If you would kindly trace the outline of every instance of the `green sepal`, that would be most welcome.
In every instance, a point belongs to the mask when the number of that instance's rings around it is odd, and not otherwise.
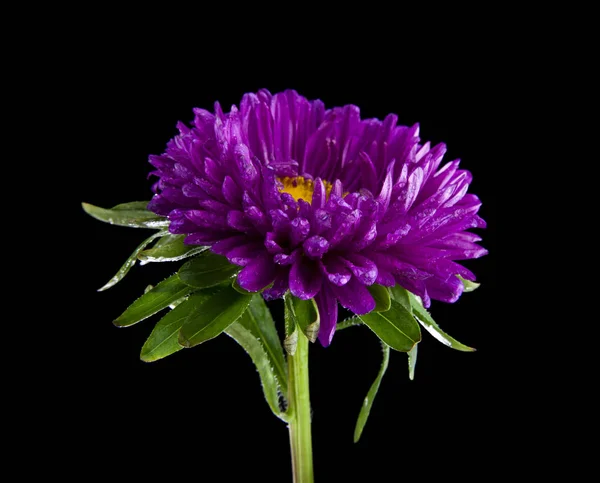
[[[296,322],[301,331],[305,334],[309,341],[314,343],[318,336],[320,325],[319,311],[314,299],[304,300],[295,297],[290,294],[289,297],[291,298],[293,307],[292,315],[295,316]]]
[[[298,340],[298,324],[291,293],[287,291],[284,297],[284,314],[285,338],[283,343],[285,350],[289,355],[293,356],[296,351]]]

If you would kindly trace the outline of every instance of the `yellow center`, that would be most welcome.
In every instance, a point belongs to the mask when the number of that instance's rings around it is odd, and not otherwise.
[[[302,199],[311,204],[314,191],[314,184],[313,180],[299,176],[297,177],[289,177],[277,178],[284,185],[278,189],[281,192],[289,193],[296,201]],[[326,193],[326,198],[329,197],[332,188],[332,184],[322,179]]]

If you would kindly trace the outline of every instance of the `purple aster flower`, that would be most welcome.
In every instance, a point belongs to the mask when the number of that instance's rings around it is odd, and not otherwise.
[[[239,285],[250,292],[263,290],[265,299],[281,297],[287,290],[300,299],[315,298],[320,314],[320,342],[329,346],[336,328],[338,303],[358,315],[372,311],[376,304],[367,287],[375,283],[387,286],[400,285],[420,297],[427,308],[431,299],[454,303],[460,296],[464,287],[457,275],[473,282],[475,275],[455,261],[480,257],[488,252],[476,243],[482,239],[466,230],[486,227],[477,213],[481,203],[475,195],[466,192],[473,176],[460,168],[458,159],[441,166],[445,145],[420,144],[418,126],[397,126],[397,116],[390,114],[383,120],[361,119],[358,107],[352,105],[326,110],[321,100],[310,101],[291,90],[273,95],[265,89],[255,94],[244,94],[239,109],[235,106],[226,114],[216,102],[214,113],[196,108],[192,127],[178,123],[179,134],[169,142],[164,155],[149,157],[158,180],[149,210],[169,217],[171,233],[186,234],[185,243],[209,246],[213,252],[227,257],[230,262],[243,267],[238,276]]]

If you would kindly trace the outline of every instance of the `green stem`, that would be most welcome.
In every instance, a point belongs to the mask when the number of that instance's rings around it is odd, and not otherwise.
[[[308,360],[309,342],[305,335],[299,330],[296,352],[293,356],[288,355],[289,382],[289,398],[290,412],[289,428],[292,463],[293,479],[294,483],[314,483],[312,455],[311,424],[311,415],[309,385]]]

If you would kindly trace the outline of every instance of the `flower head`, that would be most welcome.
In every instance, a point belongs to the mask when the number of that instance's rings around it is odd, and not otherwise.
[[[352,105],[326,110],[321,100],[310,101],[291,90],[273,95],[265,90],[243,96],[239,109],[234,106],[226,114],[216,102],[214,113],[196,108],[192,127],[179,123],[179,134],[168,143],[165,154],[149,158],[158,179],[149,209],[169,218],[171,233],[186,234],[186,244],[205,245],[242,268],[237,278],[241,287],[251,292],[263,290],[265,298],[280,298],[287,290],[300,299],[314,298],[320,311],[320,342],[326,346],[331,342],[337,321],[338,303],[357,314],[372,312],[376,304],[367,287],[375,283],[390,287],[398,284],[420,297],[427,308],[431,299],[454,303],[462,293],[463,285],[457,274],[468,280],[475,280],[474,274],[455,261],[483,256],[487,251],[476,244],[481,238],[467,230],[486,226],[477,213],[481,203],[475,195],[467,193],[472,174],[458,168],[459,160],[441,166],[445,145],[420,144],[418,126],[397,126],[397,117],[391,113],[383,120],[361,119],[358,107]]]

